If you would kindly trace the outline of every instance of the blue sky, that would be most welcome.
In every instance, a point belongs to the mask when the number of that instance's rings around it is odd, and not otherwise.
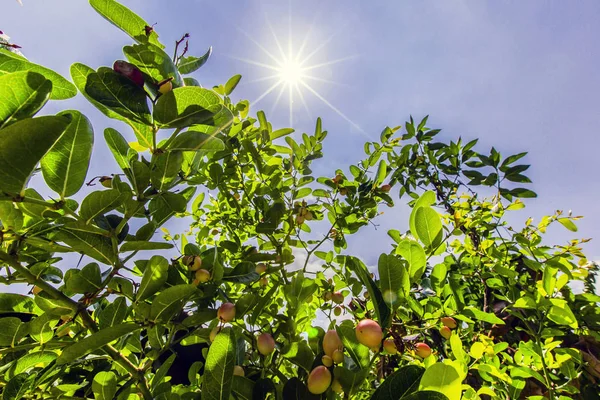
[[[156,28],[163,42],[169,45],[187,31],[191,34],[190,52],[200,56],[211,44],[215,50],[209,63],[194,75],[207,87],[225,82],[233,74],[240,73],[244,77],[234,96],[255,100],[271,85],[269,81],[248,83],[271,74],[267,69],[235,59],[240,57],[270,64],[269,58],[249,37],[277,56],[277,45],[269,29],[270,23],[279,41],[286,46],[291,27],[293,47],[297,49],[309,32],[304,55],[325,43],[308,63],[318,64],[343,58],[350,59],[311,70],[312,75],[338,83],[310,82],[313,88],[363,130],[364,134],[313,95],[305,91],[308,114],[297,97],[294,103],[293,127],[299,132],[313,130],[315,117],[321,116],[330,134],[325,145],[326,158],[320,162],[318,170],[328,174],[361,158],[363,141],[377,139],[382,128],[402,124],[411,113],[416,118],[430,114],[430,127],[443,128],[442,138],[479,138],[478,150],[484,151],[493,146],[505,155],[528,151],[525,161],[533,165],[528,172],[539,198],[530,200],[519,218],[540,217],[561,208],[584,216],[577,237],[598,237],[596,226],[600,225],[597,197],[600,193],[596,163],[600,117],[600,53],[597,43],[600,33],[600,1],[390,1],[371,2],[356,0],[335,1],[291,0],[247,1],[122,0],[151,23],[158,22]],[[31,60],[50,67],[68,77],[69,64],[80,61],[95,68],[123,58],[121,48],[132,40],[98,16],[84,0],[39,1],[25,0],[23,8],[14,0],[4,0],[0,17],[0,26]],[[397,208],[386,209],[377,232],[370,227],[360,232],[351,251],[372,264],[380,252],[388,250],[387,229],[407,230],[405,201],[397,201]],[[104,127],[119,125],[105,118],[79,96],[73,100],[51,103],[47,110],[53,112],[72,107],[83,109],[95,125],[97,141],[90,176],[117,172],[116,163],[106,170],[108,154],[100,136]],[[275,126],[282,127],[290,125],[286,96],[274,110],[275,90],[253,109],[264,109]],[[548,232],[554,243],[563,243],[574,235],[559,227]],[[600,248],[594,240],[584,248],[591,259],[600,259]]]

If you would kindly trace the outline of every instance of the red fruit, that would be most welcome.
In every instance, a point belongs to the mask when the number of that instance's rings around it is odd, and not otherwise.
[[[356,336],[358,341],[362,344],[370,348],[379,348],[380,345],[383,338],[382,328],[374,321],[370,319],[366,319],[361,321],[360,321],[356,328]]]
[[[443,317],[440,319],[443,325],[451,329],[455,329],[457,326],[457,322],[451,317]]]
[[[326,332],[326,333],[323,339],[323,350],[325,354],[331,357],[333,356],[334,351],[343,348],[343,345],[338,335],[336,330],[330,330]]]
[[[235,319],[235,305],[231,303],[226,303],[222,304],[218,311],[217,316],[221,321],[225,322],[229,322]]]
[[[447,340],[449,340],[452,334],[452,332],[450,328],[446,326],[443,326],[439,331],[442,337],[443,337]]]
[[[263,355],[268,355],[272,353],[274,351],[275,347],[275,342],[273,338],[270,334],[266,333],[262,333],[257,339],[257,347],[259,352]]]
[[[325,392],[329,387],[331,383],[332,377],[330,371],[324,366],[319,366],[312,370],[308,378],[307,385],[309,391],[313,394],[321,394]]]
[[[332,301],[338,304],[339,304],[343,303],[344,299],[344,297],[342,293],[340,292],[336,292],[332,294]]]
[[[142,72],[134,65],[122,60],[116,60],[113,66],[114,71],[128,78],[134,82],[137,86],[144,87],[144,78]]]
[[[415,345],[416,353],[419,357],[420,357],[424,359],[428,357],[432,354],[432,350],[431,349],[427,344],[423,343],[418,343]]]
[[[391,185],[387,184],[380,186],[380,190],[385,193],[388,193],[391,189]]]

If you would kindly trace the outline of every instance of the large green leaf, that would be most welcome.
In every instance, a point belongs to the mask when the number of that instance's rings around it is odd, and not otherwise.
[[[161,48],[165,47],[158,41],[158,34],[153,30],[146,36],[146,27],[150,25],[136,14],[126,7],[113,0],[90,0],[91,5],[100,15],[127,34],[139,43],[151,43]]]
[[[129,145],[123,136],[117,131],[111,128],[106,128],[104,132],[104,138],[116,161],[119,166],[124,172],[135,188],[137,186],[132,172],[129,154],[135,152]]]
[[[52,82],[39,73],[28,71],[20,71],[18,72],[0,75],[0,98],[3,100],[0,103],[0,128],[18,120],[31,117],[37,113],[46,103],[49,99],[52,88]]]
[[[340,383],[345,392],[349,394],[353,394],[359,389],[369,373],[369,368],[360,369],[356,371],[352,371],[348,369],[341,366],[336,366],[334,369],[334,376]]]
[[[293,377],[284,384],[283,391],[283,399],[288,400],[317,400],[321,398],[320,396],[311,394],[305,384],[301,380],[296,377]]]
[[[113,210],[122,205],[123,201],[126,196],[116,189],[111,189],[107,190],[101,190],[92,192],[81,202],[80,213],[81,218],[87,222],[91,221],[96,217],[104,214],[109,211]]]
[[[424,245],[433,249],[437,247],[443,241],[443,228],[440,215],[432,208],[428,206],[424,206],[417,209],[415,215],[415,227],[416,231],[414,232]]]
[[[16,317],[6,317],[4,318],[0,318],[0,346],[12,347],[16,345],[21,338],[25,335],[26,331],[26,327],[20,319]]]
[[[410,215],[409,222],[410,231],[416,236],[415,232],[416,232],[415,220],[416,212],[420,207],[429,206],[435,204],[436,198],[434,191],[425,191],[414,204]]]
[[[221,100],[217,94],[210,90],[197,87],[183,87],[176,88],[160,97],[157,101],[154,110],[154,121],[164,128],[179,128],[186,127],[197,124],[204,124],[218,126],[223,126],[230,121],[219,121],[217,118],[223,107]]]
[[[147,250],[164,250],[173,248],[173,244],[165,242],[160,242],[138,241],[126,241],[120,248],[120,252],[138,251]]]
[[[366,288],[373,302],[378,322],[383,329],[387,328],[391,322],[391,315],[390,310],[385,301],[381,292],[372,279],[364,263],[355,257],[345,257],[347,267],[356,274],[358,278]]]
[[[27,373],[21,373],[21,374],[14,376],[6,385],[3,389],[2,394],[2,400],[22,400],[27,393],[32,388],[36,375]]]
[[[117,382],[116,375],[111,371],[99,371],[94,377],[92,384],[92,389],[96,400],[112,400],[117,390]]]
[[[23,213],[14,203],[3,201],[5,202],[0,202],[0,221],[2,224],[3,228],[15,231],[19,231],[23,227],[24,219]]]
[[[131,80],[123,75],[118,73],[107,67],[100,67],[96,73],[90,73],[87,77],[85,87],[85,91],[92,99],[121,116],[136,122],[150,124],[151,122],[150,112],[147,101],[146,93],[143,88],[137,85]]]
[[[81,222],[74,222],[63,225],[55,234],[54,239],[65,243],[74,249],[105,264],[111,265],[117,260],[117,256],[114,251],[111,240],[103,234],[103,231]]]
[[[78,89],[84,96],[89,101],[100,111],[110,118],[121,120],[131,126],[138,141],[142,145],[149,148],[153,145],[153,135],[152,128],[146,124],[131,120],[107,107],[90,96],[86,89],[87,83],[91,76],[97,73],[92,68],[80,63],[76,63],[71,66],[70,71],[73,80]],[[108,127],[105,131],[105,137],[107,130],[115,131]]]
[[[67,99],[73,97],[77,94],[77,90],[73,85],[73,84],[55,72],[51,70],[28,61],[26,59],[6,50],[0,48],[0,76],[10,73],[21,71],[29,71],[39,73],[52,82],[52,91],[50,97],[55,100]]]
[[[224,328],[216,337],[209,349],[202,382],[202,400],[223,400],[229,399],[232,391],[233,373],[236,355],[235,338],[234,331],[230,328]]]
[[[438,362],[428,367],[422,377],[420,382],[419,389],[423,391],[429,390],[439,392],[445,395],[450,400],[460,400],[461,396],[461,384],[462,380],[460,372],[450,363],[444,363]]]
[[[185,197],[178,193],[165,192],[153,198],[150,202],[148,207],[154,222],[159,226],[163,224],[167,220],[176,213],[184,212],[186,208],[187,204]]]
[[[450,400],[446,396],[439,392],[427,390],[428,391],[421,391],[415,392],[403,398],[402,400]]]
[[[386,378],[373,394],[370,400],[399,400],[404,399],[418,388],[420,380],[426,369],[416,365],[408,365],[397,370]]]
[[[141,327],[134,323],[125,323],[103,329],[88,336],[65,348],[57,360],[58,365],[68,364],[100,348],[125,335],[141,329]]]
[[[153,185],[157,190],[162,191],[167,190],[173,186],[179,174],[183,160],[183,155],[181,151],[173,151],[169,152],[155,153],[152,158],[150,179]]]
[[[177,136],[169,146],[167,150],[172,151],[176,151],[180,150],[185,151],[192,151],[211,152],[223,150],[225,147],[223,142],[214,136],[219,130],[213,127],[208,127],[215,133],[213,134],[207,134],[194,129],[191,129]]]
[[[7,378],[9,379],[16,375],[26,372],[31,368],[39,364],[45,365],[55,360],[57,357],[56,353],[49,351],[40,351],[36,352],[27,353],[17,360],[9,370],[7,374]]]
[[[163,321],[168,321],[181,310],[185,301],[197,291],[196,285],[184,284],[170,287],[159,293],[154,299],[152,303],[150,315],[152,319],[158,322]]]
[[[379,286],[380,286],[384,300],[389,305],[393,307],[397,307],[402,299],[409,294],[410,288],[410,284],[409,275],[402,261],[393,255],[388,255],[384,253],[380,255],[378,262],[378,270],[380,278]]]
[[[102,288],[102,281],[100,268],[97,263],[90,263],[80,270],[74,269],[69,270],[67,275],[65,277],[65,284],[68,290],[74,293],[79,293],[83,294],[97,291]]]
[[[38,308],[30,297],[24,295],[13,293],[0,293],[0,317],[4,313],[10,313],[14,312],[23,313],[35,314],[36,315],[41,313],[41,310]]]
[[[0,191],[15,194],[20,194],[24,188],[36,166],[46,153],[54,144],[70,123],[70,119],[64,116],[44,116],[16,122],[0,130]]]
[[[416,241],[409,239],[404,239],[399,242],[396,248],[396,253],[402,256],[409,264],[409,274],[411,283],[418,282],[425,271],[426,265],[426,254],[422,246]]]
[[[175,87],[180,87],[184,85],[182,78],[170,57],[160,48],[151,44],[136,44],[138,45],[124,46],[123,51],[129,61],[138,67],[141,71],[154,79],[157,83],[169,78],[173,78],[172,82]]]
[[[178,66],[179,71],[183,74],[189,74],[197,70],[204,65],[209,58],[212,53],[212,46],[207,51],[203,56],[199,57],[190,56],[182,58],[179,63]]]
[[[41,160],[41,167],[44,179],[50,188],[59,194],[63,198],[73,195],[79,191],[85,181],[92,152],[94,139],[93,130],[91,123],[84,115],[77,111],[72,110],[62,112],[57,115],[67,115],[71,117],[71,122],[55,144]]]
[[[362,368],[368,368],[369,362],[369,349],[365,346],[360,344],[356,336],[356,331],[353,322],[346,320],[336,327],[336,330],[344,346],[344,347],[356,364]]]
[[[29,334],[31,337],[42,345],[46,343],[52,339],[54,335],[54,327],[58,322],[59,318],[48,313],[44,313],[33,320],[29,323]]]
[[[125,297],[121,296],[116,298],[113,302],[107,305],[98,315],[98,321],[100,329],[104,329],[121,323],[125,318],[127,314],[128,308]]]
[[[137,301],[142,301],[148,298],[159,290],[165,283],[167,281],[169,264],[168,260],[161,256],[156,255],[152,257],[147,262],[139,289],[136,298]]]

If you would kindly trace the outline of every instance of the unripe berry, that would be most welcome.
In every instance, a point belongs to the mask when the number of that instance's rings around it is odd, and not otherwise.
[[[112,178],[108,176],[103,176],[101,177],[100,177],[99,181],[101,184],[103,186],[107,188],[112,188]]]
[[[330,367],[332,366],[334,361],[333,361],[332,357],[328,356],[329,355],[324,355],[322,358],[322,362],[326,367]]]
[[[323,350],[326,355],[332,357],[334,352],[339,349],[343,348],[343,345],[336,330],[328,330],[324,336],[323,341]]]
[[[331,301],[332,299],[332,293],[328,291],[324,295],[325,300],[327,301]]]
[[[189,269],[192,271],[196,271],[200,269],[202,265],[202,259],[200,256],[196,256],[193,258],[193,262],[189,265]]]
[[[340,316],[342,312],[342,308],[340,307],[336,307],[334,310],[334,315],[336,316]]]
[[[339,304],[343,303],[344,299],[344,297],[342,293],[340,292],[335,292],[334,294],[333,292],[332,298],[333,302]]]
[[[442,324],[447,327],[451,329],[455,329],[457,326],[457,322],[451,317],[442,317],[441,320]]]
[[[360,321],[356,328],[356,336],[358,341],[362,344],[370,348],[376,348],[378,349],[380,345],[383,338],[382,328],[374,321],[370,319],[366,319],[361,321]]]
[[[195,272],[195,279],[200,283],[204,283],[210,280],[211,276],[210,272],[204,269],[200,269]]]
[[[267,271],[267,267],[264,263],[260,263],[256,265],[255,272],[259,274],[265,273]]]
[[[229,322],[234,320],[235,318],[235,305],[231,303],[223,303],[220,307],[217,313],[217,317],[222,321],[225,322]]]
[[[34,286],[32,290],[32,292],[35,296],[36,295],[43,291],[44,290],[37,286]]]
[[[159,92],[164,95],[165,94],[169,92],[173,89],[172,83],[170,80],[165,82],[159,86]]]
[[[259,283],[260,285],[264,287],[268,285],[268,278],[265,276],[264,276],[260,278]]]
[[[325,392],[329,387],[331,383],[332,377],[330,371],[324,366],[319,366],[312,370],[308,378],[307,385],[309,391],[313,394],[321,394]]]
[[[242,376],[242,377],[245,376],[245,372],[242,366],[236,365],[233,370],[233,375]]]
[[[385,184],[381,186],[380,189],[382,192],[387,193],[391,190],[391,185],[387,184]]]
[[[383,347],[385,351],[389,354],[393,355],[397,354],[397,348],[393,339],[386,339],[383,343]]]
[[[429,357],[432,353],[431,349],[427,344],[423,343],[419,343],[415,344],[416,354],[420,357],[424,359]]]
[[[444,337],[447,340],[449,340],[452,334],[452,332],[450,328],[446,326],[442,326],[444,327],[440,328],[439,332],[443,338]]]
[[[336,379],[335,378],[331,384],[331,388],[334,392],[339,393],[343,393],[343,389],[340,382]]]
[[[344,354],[342,350],[338,349],[336,349],[333,353],[332,358],[334,363],[338,364],[343,363],[344,359]]]
[[[273,338],[270,334],[266,333],[262,333],[264,334],[259,335],[257,339],[257,347],[259,352],[263,355],[268,355],[272,353],[274,351],[275,347],[275,342]]]

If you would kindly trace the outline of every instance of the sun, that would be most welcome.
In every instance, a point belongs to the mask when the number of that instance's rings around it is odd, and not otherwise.
[[[307,101],[307,96],[315,97],[362,134],[368,136],[362,128],[348,117],[337,107],[324,97],[317,88],[316,83],[341,85],[339,83],[319,76],[319,69],[356,58],[356,56],[349,56],[329,61],[317,63],[311,60],[329,44],[337,32],[313,47],[308,41],[314,24],[307,29],[303,29],[305,35],[299,47],[294,45],[294,36],[292,30],[291,8],[288,22],[287,43],[281,43],[279,38],[286,36],[283,32],[276,32],[270,23],[267,15],[265,15],[266,24],[274,40],[275,48],[270,50],[239,27],[237,29],[262,51],[265,57],[263,60],[231,57],[240,61],[257,66],[269,71],[270,74],[245,83],[272,82],[250,105],[254,106],[271,94],[274,97],[272,111],[276,109],[283,97],[287,98],[289,109],[289,124],[293,126],[294,109],[296,105],[301,104],[309,117],[313,119]]]
[[[278,69],[278,73],[280,80],[288,85],[296,85],[301,82],[302,82],[305,77],[304,69],[298,61],[291,59],[290,60],[286,59]]]

